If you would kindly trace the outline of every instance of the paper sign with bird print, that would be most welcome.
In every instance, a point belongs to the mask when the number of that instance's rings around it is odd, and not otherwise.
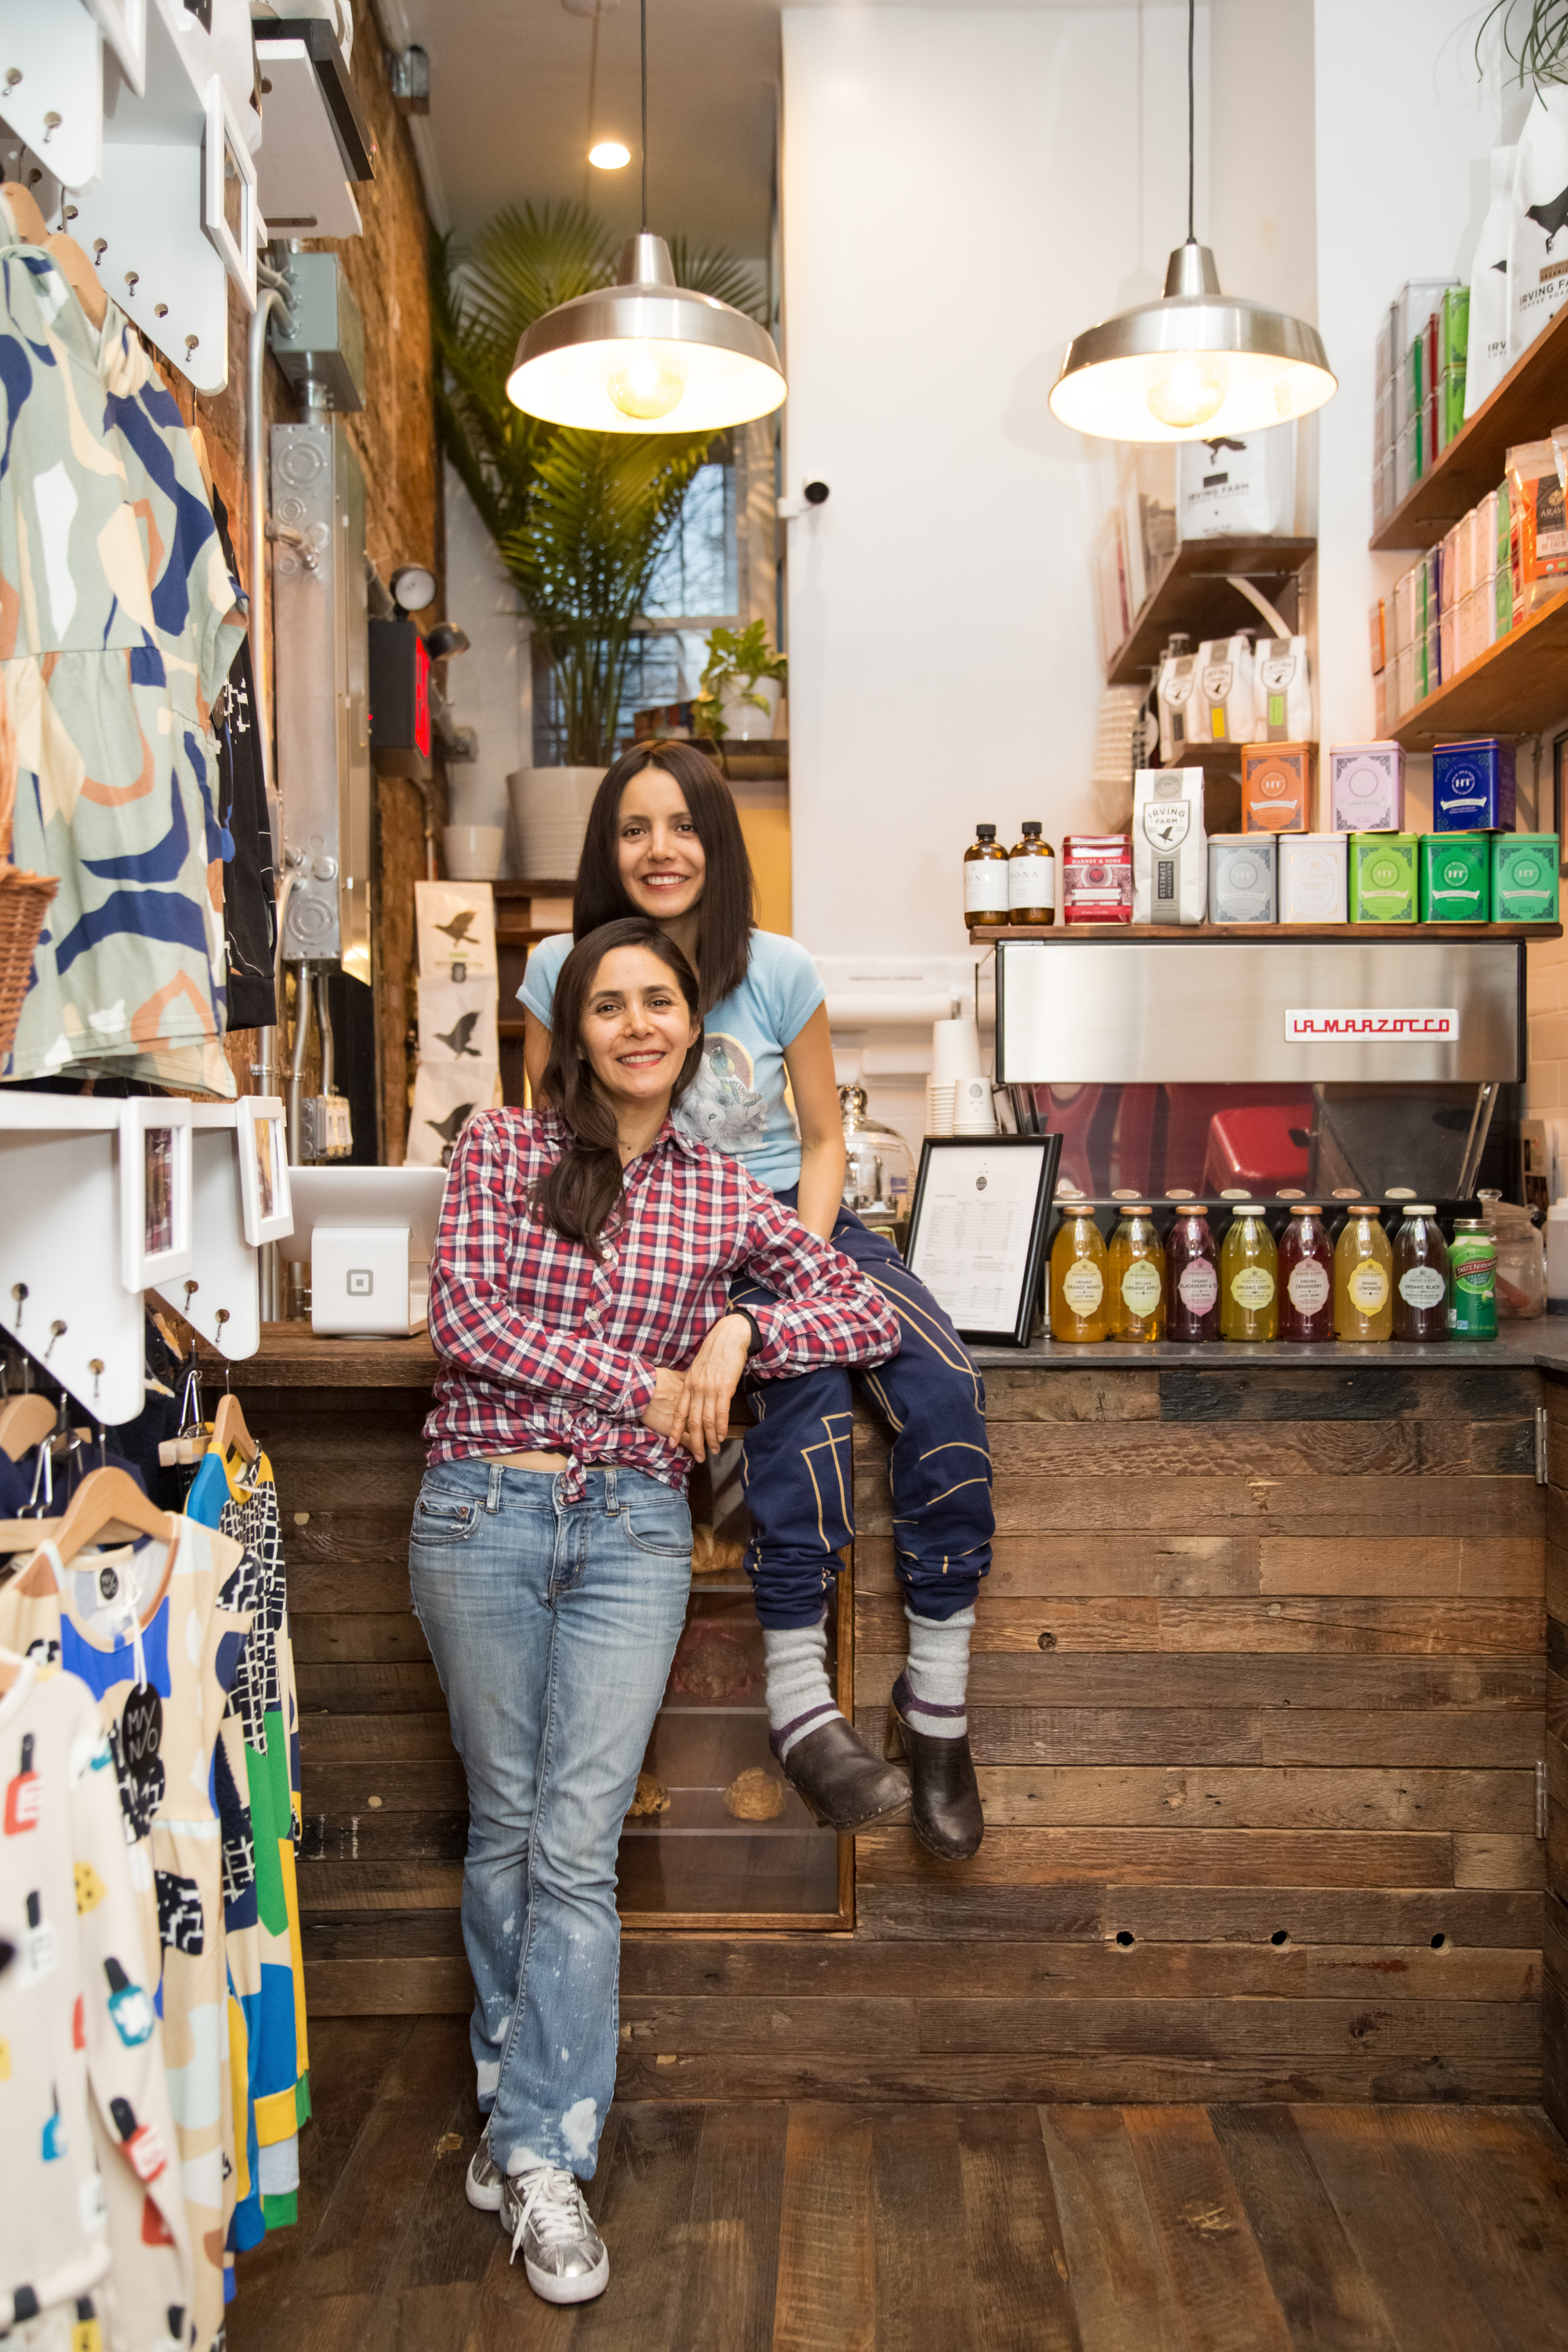
[[[416,1069],[405,1164],[439,1168],[449,1164],[451,1152],[467,1120],[477,1112],[495,1107],[500,1101],[499,1075],[494,1066],[448,1060],[443,1065],[422,1062]]]
[[[462,982],[488,976],[493,988],[497,972],[493,894],[488,883],[425,882],[415,885],[418,961],[422,982],[454,982],[454,967],[459,968]]]
[[[420,1064],[465,1066],[465,1087],[482,1102],[488,1100],[489,1087],[479,1076],[479,1066],[495,1066],[499,1058],[497,982],[491,978],[458,982],[421,979],[418,1003],[418,1048]]]

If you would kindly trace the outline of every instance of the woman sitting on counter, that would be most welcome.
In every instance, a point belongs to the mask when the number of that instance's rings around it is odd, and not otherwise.
[[[689,1463],[721,1443],[742,1372],[768,1384],[822,1367],[875,1364],[898,1346],[898,1320],[878,1290],[731,1157],[695,1139],[669,1117],[702,1055],[697,982],[677,946],[640,917],[596,929],[561,964],[545,1090],[551,1108],[484,1113],[469,1121],[451,1160],[432,1272],[429,1328],[441,1361],[409,1551],[414,1602],[438,1671],[468,1784],[470,1827],[462,1899],[463,1933],[476,1992],[470,2035],[486,2129],[466,2176],[469,2202],[498,2212],[535,2291],[552,2304],[584,2302],[605,2287],[609,2261],[577,2185],[592,2176],[616,2070],[619,1932],[615,1886],[617,1843],[683,1624],[690,1575]],[[726,1288],[740,1275],[766,1286],[753,1308],[727,1306]]]
[[[737,1159],[817,1234],[864,1270],[899,1318],[900,1351],[863,1383],[893,1433],[890,1464],[896,1565],[910,1630],[909,1664],[894,1685],[886,1753],[910,1760],[914,1831],[929,1851],[948,1859],[973,1854],[984,1831],[964,1715],[969,1644],[980,1580],[989,1568],[994,1520],[983,1383],[948,1318],[884,1236],[869,1232],[842,1203],[846,1160],[826,1002],[812,957],[793,940],[754,928],[754,880],[730,789],[709,758],[689,741],[639,744],[608,770],[591,810],[574,905],[575,938],[616,917],[651,916],[698,974],[707,1041],[700,1067],[677,1095],[677,1124]],[[745,1561],[764,1636],[772,1748],[817,1821],[845,1833],[892,1819],[910,1799],[910,1786],[870,1754],[833,1700],[826,1672],[826,1593],[854,1533],[850,1509],[851,1380],[843,1360],[749,1395],[755,1425],[745,1435],[745,1487],[752,1530]],[[521,996],[527,1016],[526,1065],[535,1099],[548,1090],[553,993],[571,940],[548,939],[531,955]],[[751,1276],[731,1288],[731,1303],[759,1307],[769,1293]]]

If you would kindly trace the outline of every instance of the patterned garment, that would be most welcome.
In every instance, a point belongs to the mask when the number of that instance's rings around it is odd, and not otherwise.
[[[17,865],[59,877],[5,1076],[30,1077],[95,1069],[233,1096],[234,1082],[218,1044],[225,980],[221,845],[216,818],[216,749],[209,712],[244,632],[189,436],[123,315],[110,303],[101,330],[93,330],[63,274],[42,248],[17,240],[3,201],[0,205],[0,670],[17,739],[19,766],[13,855]]]
[[[244,1996],[237,2042],[247,2057],[247,2090],[258,2150],[247,2193],[237,2198],[230,2245],[241,2251],[268,2229],[289,2225],[297,2219],[298,2134],[310,2111],[302,1951],[295,1865],[298,1822],[298,1722],[279,1515],[271,1465],[263,1453],[249,1465],[235,1453],[221,1458],[208,1451],[192,1487],[187,1511],[242,1544],[258,1574],[253,1627],[230,1699],[230,1711],[243,1726],[256,1868],[255,1906],[258,1967],[255,1993]]]
[[[194,2274],[191,2308],[196,2352],[212,2352],[223,2340],[226,2238],[235,2198],[236,2163],[222,1889],[222,1827],[216,1805],[215,1750],[249,1624],[248,1615],[226,1608],[223,1595],[242,1559],[241,1547],[186,1517],[175,1517],[175,1544],[80,1556],[67,1569],[47,1543],[0,1589],[0,1645],[46,1657],[54,1643],[62,1666],[92,1692],[105,1732],[113,1727],[125,1779],[157,1789],[136,1803],[137,1820],[151,1808],[149,1834],[132,1837],[132,1812],[122,1804],[132,1886],[142,1906],[144,1953],[148,1904],[158,1920],[146,1981],[159,1984],[167,2082],[174,2120]]]
[[[142,1958],[110,1755],[91,1697],[73,1677],[0,1652],[0,1937],[16,1955],[0,1975],[0,2111],[4,2133],[4,2222],[0,2229],[0,2332],[54,2312],[79,2324],[79,2305],[110,2273],[116,2322],[105,2339],[147,2352],[159,2342],[181,2341],[192,2294],[192,2261],[165,2071],[163,2034]],[[59,2344],[98,2342],[97,2331],[76,2337],[62,2326]]]
[[[429,1327],[442,1366],[425,1433],[431,1463],[512,1451],[557,1450],[571,1455],[563,1498],[582,1500],[584,1465],[600,1462],[640,1470],[683,1492],[692,1465],[688,1453],[642,1425],[640,1416],[654,1394],[654,1369],[689,1366],[708,1331],[726,1314],[728,1277],[745,1266],[779,1297],[757,1315],[764,1343],[747,1367],[752,1378],[774,1381],[822,1364],[882,1362],[899,1345],[899,1322],[877,1291],[837,1253],[815,1236],[734,1159],[688,1137],[668,1119],[654,1143],[625,1168],[623,1202],[601,1240],[601,1260],[532,1218],[529,1192],[563,1154],[571,1132],[556,1112],[503,1109],[473,1118],[458,1142],[445,1191],[431,1281]]]

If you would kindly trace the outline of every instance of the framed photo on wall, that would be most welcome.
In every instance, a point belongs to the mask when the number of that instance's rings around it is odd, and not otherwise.
[[[294,1231],[283,1103],[277,1097],[247,1097],[237,1101],[237,1138],[244,1230],[247,1243],[253,1247],[288,1237]]]
[[[121,1218],[121,1282],[127,1291],[137,1292],[190,1271],[194,1255],[192,1112],[188,1100],[136,1098],[121,1104],[120,1113],[120,1190]]]
[[[1029,1342],[1035,1312],[1041,1296],[1046,1232],[1058,1174],[1062,1138],[1051,1135],[928,1138],[924,1140],[910,1217],[907,1262],[944,1308],[964,1342],[1022,1347]]]

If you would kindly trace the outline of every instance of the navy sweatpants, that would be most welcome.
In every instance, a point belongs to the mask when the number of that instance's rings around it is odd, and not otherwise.
[[[745,1560],[761,1623],[777,1629],[815,1625],[822,1617],[825,1593],[854,1534],[850,1453],[852,1381],[870,1397],[892,1432],[890,1467],[896,1571],[909,1606],[925,1617],[943,1621],[972,1604],[990,1563],[994,1517],[983,1382],[944,1312],[886,1239],[841,1209],[831,1239],[887,1297],[900,1320],[903,1338],[898,1356],[868,1371],[835,1368],[748,1386],[746,1397],[756,1422],[744,1439],[744,1490],[753,1528]],[[731,1286],[736,1305],[766,1304],[773,1295],[750,1276]],[[778,1196],[794,1208],[794,1187]]]

